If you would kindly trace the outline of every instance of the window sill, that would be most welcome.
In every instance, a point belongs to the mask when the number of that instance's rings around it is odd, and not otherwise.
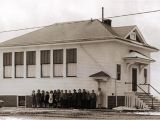
[[[9,79],[13,77],[11,77],[2,77],[5,79]]]
[[[68,77],[78,77],[76,76],[65,76]]]
[[[62,78],[64,76],[53,76],[53,78]]]
[[[41,76],[41,78],[50,78],[50,76]]]

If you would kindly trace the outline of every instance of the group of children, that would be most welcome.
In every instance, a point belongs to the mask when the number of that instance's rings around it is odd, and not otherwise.
[[[72,93],[71,90],[61,90],[57,89],[59,90],[50,91],[50,92],[42,90],[43,91],[37,90],[37,92],[36,94],[34,89],[32,92],[32,107],[41,108],[67,108],[84,109],[94,109],[96,108],[97,96],[94,91],[93,89],[91,92],[90,94],[90,92],[85,90],[86,89],[80,90],[82,89],[78,89],[78,91],[74,89]]]

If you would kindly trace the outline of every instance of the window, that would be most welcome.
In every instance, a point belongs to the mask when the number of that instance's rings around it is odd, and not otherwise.
[[[119,64],[117,64],[117,80],[121,80],[121,65]]]
[[[15,77],[18,78],[23,78],[23,77],[24,65],[23,67],[24,63],[24,52],[16,52],[15,55]]]
[[[44,50],[42,51],[41,52],[41,77],[50,77],[50,50]]]
[[[7,53],[3,53],[3,77],[6,78],[11,78],[12,76],[11,72],[12,74],[12,53],[10,52]]]
[[[67,67],[67,71],[66,72],[68,77],[74,77],[78,74],[76,74],[77,70],[77,49],[67,49],[66,54],[66,62],[67,66],[65,67]]]
[[[144,69],[144,83],[147,83],[147,69]]]
[[[26,54],[26,62],[27,66],[26,64],[27,70],[27,77],[30,78],[34,78],[35,77],[36,65],[35,67],[36,63],[36,52],[34,51],[27,51]]]
[[[58,49],[60,50],[54,50],[53,53],[53,75],[56,77],[62,77],[63,75],[63,49]]]
[[[135,40],[136,40],[136,33],[134,32],[133,31],[130,35],[130,39]]]

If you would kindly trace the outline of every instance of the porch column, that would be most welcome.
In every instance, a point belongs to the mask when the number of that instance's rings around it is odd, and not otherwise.
[[[40,50],[36,50],[36,78],[41,78],[41,68],[40,59],[41,61],[40,54]]]
[[[26,78],[26,70],[27,72],[26,67],[26,51],[24,51],[24,71],[23,69],[24,72],[23,77]]]
[[[66,48],[64,48],[63,51],[63,77],[66,77],[66,68],[67,70],[66,65]]]
[[[50,78],[53,78],[53,50],[50,50]]]
[[[14,63],[15,59],[15,52],[12,52],[12,78],[15,78],[15,61]]]

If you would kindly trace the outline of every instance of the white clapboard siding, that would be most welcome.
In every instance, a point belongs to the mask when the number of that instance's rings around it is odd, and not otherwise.
[[[5,78],[9,77],[8,78],[11,77],[12,77],[12,66],[5,66],[5,68],[3,69],[5,69],[4,73],[4,77],[7,77]]]
[[[17,65],[15,66],[16,68],[16,77],[24,77],[24,65]]]
[[[50,75],[50,64],[42,64],[42,77],[49,77]]]
[[[54,76],[63,76],[63,64],[54,64]]]
[[[27,70],[28,69],[27,73],[27,77],[35,77],[36,69],[36,65],[28,65],[27,68],[28,66]]]
[[[67,76],[77,76],[77,64],[75,63],[68,63],[67,68]]]

